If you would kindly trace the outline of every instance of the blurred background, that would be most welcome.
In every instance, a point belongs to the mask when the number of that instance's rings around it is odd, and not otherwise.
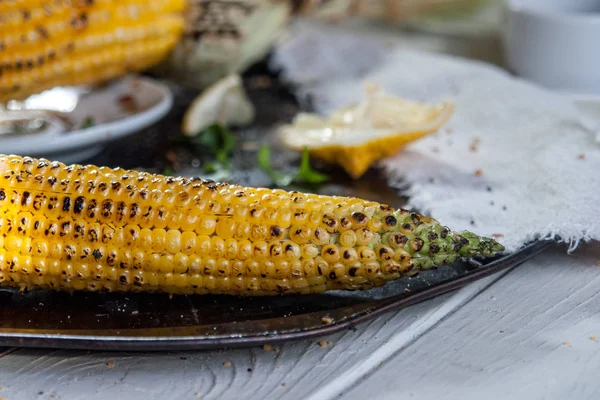
[[[458,55],[506,67],[507,59],[502,42],[507,24],[507,3],[501,0],[158,0],[150,2],[135,0],[23,0],[0,3],[0,144],[2,152],[79,162],[144,169],[167,174],[215,175],[215,161],[226,137],[221,132],[210,138],[203,132],[215,124],[233,130],[236,143],[227,156],[233,159],[233,171],[221,178],[250,183],[247,173],[256,165],[256,154],[262,142],[274,141],[273,128],[279,124],[289,122],[300,111],[310,110],[310,99],[299,102],[292,84],[284,79],[273,58],[274,50],[294,36],[294,25],[306,21],[321,26],[344,27],[358,34],[403,43],[410,47]],[[276,152],[275,163],[283,166],[298,161],[299,153]]]

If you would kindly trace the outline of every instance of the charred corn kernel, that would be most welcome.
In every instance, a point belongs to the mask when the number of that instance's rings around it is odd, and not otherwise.
[[[0,102],[11,100],[20,100],[30,95],[56,86],[99,83],[135,71],[143,70],[160,62],[167,56],[183,34],[185,1],[181,0],[155,0],[151,1],[129,0],[87,0],[83,1],[33,1],[21,2],[13,1],[0,3]]]
[[[265,295],[284,293],[316,293],[333,289],[367,289],[422,270],[474,255],[492,256],[503,247],[491,239],[482,238],[468,232],[455,233],[431,219],[418,214],[352,198],[321,196],[276,190],[246,188],[196,179],[166,177],[133,171],[63,164],[40,159],[0,155],[0,285],[28,289],[128,291],[160,291],[174,293]],[[151,210],[151,218],[143,220],[139,217]]]

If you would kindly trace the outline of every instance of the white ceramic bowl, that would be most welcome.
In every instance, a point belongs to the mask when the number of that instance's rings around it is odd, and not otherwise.
[[[580,95],[600,95],[600,0],[506,0],[508,6],[506,27],[504,40],[508,65],[513,71],[522,77],[553,89]]]

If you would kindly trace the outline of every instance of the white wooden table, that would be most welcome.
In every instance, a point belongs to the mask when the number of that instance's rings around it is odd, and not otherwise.
[[[512,271],[477,282],[457,292],[387,315],[348,331],[325,338],[332,344],[322,347],[317,343],[322,339],[285,344],[269,350],[259,348],[203,352],[154,353],[121,353],[19,349],[0,349],[0,400],[35,399],[230,399],[328,399],[340,397],[351,399],[553,399],[600,399],[600,282],[600,243],[581,246],[571,257],[561,245],[551,249]],[[498,61],[498,47],[480,44],[476,47],[460,42],[453,47],[455,53]],[[447,50],[436,41],[416,39],[415,43],[422,47]]]
[[[0,395],[8,399],[180,399],[329,399],[341,396],[348,399],[482,399],[600,399],[600,268],[596,265],[600,259],[600,244],[581,246],[576,255],[568,256],[564,247],[551,249],[512,271],[477,282],[457,292],[387,315],[359,327],[327,338],[332,344],[323,348],[314,340],[286,344],[269,350],[259,348],[203,352],[150,353],[121,353],[19,349],[6,349],[0,357]]]

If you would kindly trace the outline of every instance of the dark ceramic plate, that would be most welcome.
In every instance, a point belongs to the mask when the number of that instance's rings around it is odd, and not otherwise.
[[[320,336],[342,330],[390,311],[399,309],[456,289],[476,280],[515,266],[542,250],[549,243],[535,243],[514,254],[499,259],[463,262],[424,272],[415,277],[398,280],[378,289],[362,292],[332,292],[320,295],[286,296],[271,298],[243,298],[227,296],[172,296],[153,294],[112,294],[33,292],[23,295],[7,290],[0,290],[0,346],[16,346],[116,350],[168,350],[247,346]],[[177,135],[182,115],[195,93],[175,91],[175,105],[169,115],[156,126],[131,139],[122,141],[89,162],[96,164],[132,168],[141,166],[160,171],[165,168],[165,152],[175,153],[182,168],[178,173],[198,176],[199,171],[185,168],[194,157],[202,159],[202,155],[192,153],[187,146],[172,146],[167,135]],[[281,148],[268,133],[275,124],[289,120],[298,110],[298,105],[288,91],[273,76],[273,85],[267,89],[248,90],[258,112],[254,127],[237,132],[238,141],[247,144],[268,143],[273,147],[274,165],[284,169],[297,162],[298,155]],[[351,181],[340,170],[327,170],[335,183],[312,187],[290,188],[318,193],[360,197],[399,207],[405,203],[374,170],[358,181]],[[250,186],[265,186],[270,182],[256,167],[256,151],[241,150],[240,145],[234,154],[232,182]],[[249,74],[262,75],[265,71],[260,69]]]
[[[381,288],[363,292],[334,292],[318,295],[245,298],[226,296],[173,296],[150,294],[111,294],[34,292],[23,295],[10,291],[0,291],[0,346],[13,346],[117,350],[172,350],[251,346],[320,336],[342,330],[390,311],[399,309],[456,289],[476,280],[515,266],[544,249],[549,242],[537,242],[512,255],[483,263],[475,262],[460,262],[434,270],[424,272],[413,278],[400,279]]]

